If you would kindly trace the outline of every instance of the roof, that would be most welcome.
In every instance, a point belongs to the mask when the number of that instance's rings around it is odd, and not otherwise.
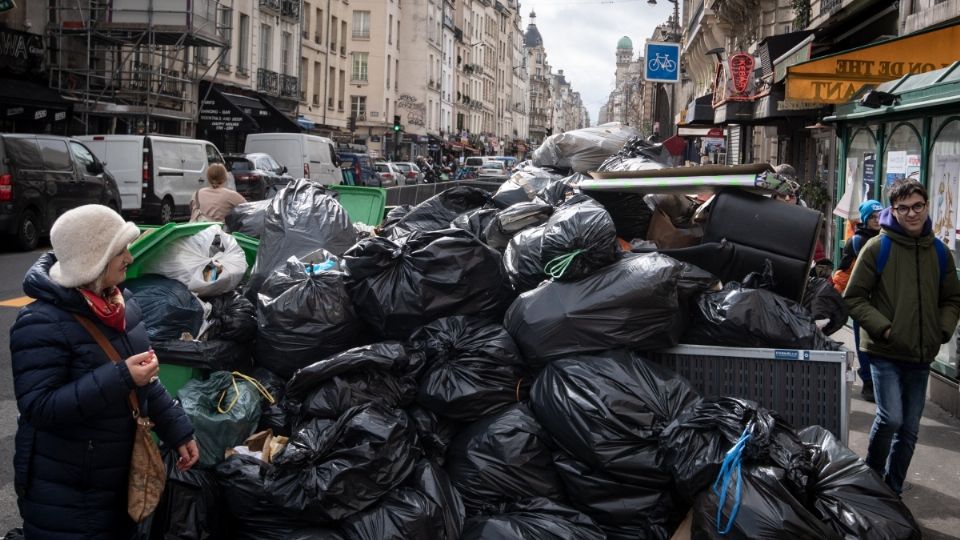
[[[907,113],[918,110],[942,108],[955,108],[960,106],[960,62],[955,62],[948,67],[933,71],[906,75],[898,79],[877,85],[876,90],[896,95],[898,99],[894,105],[871,108],[859,104],[858,99],[836,106],[836,115],[823,119],[830,122],[861,119],[897,113]],[[865,92],[861,91],[857,97]]]
[[[524,38],[524,45],[529,48],[539,47],[543,47],[543,40],[539,31],[534,23],[530,23],[527,28]]]
[[[617,42],[617,49],[633,49],[632,40],[628,36],[624,36]]]

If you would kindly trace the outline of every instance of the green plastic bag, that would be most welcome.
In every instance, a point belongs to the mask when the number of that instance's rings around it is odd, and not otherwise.
[[[178,392],[177,396],[195,429],[195,436],[200,452],[198,468],[210,468],[223,461],[225,450],[242,444],[254,431],[258,425],[261,409],[261,394],[272,403],[274,399],[256,380],[235,372],[219,371],[211,374],[207,380],[191,380]]]

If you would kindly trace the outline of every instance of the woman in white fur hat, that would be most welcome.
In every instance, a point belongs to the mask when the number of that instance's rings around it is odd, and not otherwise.
[[[19,413],[14,455],[15,485],[26,538],[87,539],[130,539],[135,525],[127,513],[127,485],[135,428],[128,401],[129,393],[134,389],[142,413],[155,422],[155,432],[166,446],[179,452],[178,468],[185,470],[197,462],[199,452],[188,417],[157,380],[159,365],[150,345],[139,307],[129,294],[118,287],[124,280],[127,267],[134,261],[127,246],[140,234],[136,226],[103,205],[85,205],[66,212],[53,224],[50,236],[53,251],[42,256],[27,273],[23,286],[25,294],[37,300],[21,310],[11,332],[10,342],[15,391]],[[121,361],[113,362],[77,317],[90,321],[120,355]]]

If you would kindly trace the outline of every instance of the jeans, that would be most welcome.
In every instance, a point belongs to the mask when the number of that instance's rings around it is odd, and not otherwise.
[[[870,357],[867,353],[860,351],[860,325],[855,321],[853,321],[852,326],[855,344],[855,348],[858,358],[858,368],[857,373],[861,380],[865,385],[871,383],[872,379],[870,363]]]
[[[918,366],[870,355],[871,368],[877,409],[877,414],[870,432],[866,461],[867,465],[877,472],[897,494],[901,494],[905,477],[913,455],[925,402],[929,373],[929,365]]]

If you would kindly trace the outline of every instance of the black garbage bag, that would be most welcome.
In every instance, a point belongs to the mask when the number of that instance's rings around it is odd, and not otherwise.
[[[413,206],[408,204],[392,207],[387,213],[381,225],[380,230],[390,228],[398,222],[412,210]]]
[[[294,533],[308,528],[311,524],[284,511],[283,506],[273,503],[271,495],[266,489],[266,478],[273,470],[273,466],[249,455],[235,454],[225,460],[216,467],[215,472],[222,491],[222,496],[231,516],[230,534],[222,537],[243,540],[288,540],[295,537]]]
[[[653,487],[670,485],[670,475],[660,467],[657,457],[660,432],[684,410],[698,400],[698,395],[686,380],[666,369],[645,360],[632,351],[619,349],[557,361],[548,365],[536,380],[531,391],[531,406],[537,418],[560,448],[595,469],[602,469],[613,478],[633,484]]]
[[[503,268],[501,255],[464,230],[452,228],[446,230],[414,233],[399,244],[385,238],[369,238],[361,241],[344,256],[348,280],[348,288],[356,310],[380,337],[386,339],[407,339],[416,328],[442,317],[456,315],[476,315],[499,320],[512,298],[513,294]]]
[[[652,253],[641,255],[630,254],[614,264],[596,271],[593,275],[575,282],[549,282],[519,297],[507,311],[504,324],[519,346],[528,361],[538,364],[575,354],[621,347],[652,350],[673,346],[677,344],[685,326],[686,317],[678,295],[678,284],[684,265],[668,256]]]
[[[301,418],[322,418],[335,419],[351,408],[373,402],[380,402],[391,408],[404,408],[415,400],[418,387],[416,377],[421,368],[422,359],[418,356],[408,357],[404,344],[397,342],[383,342],[352,349],[316,362],[297,371],[286,385],[287,410],[295,410]]]
[[[672,491],[661,486],[638,485],[616,480],[601,469],[595,469],[558,449],[554,454],[554,465],[562,481],[568,498],[572,506],[586,514],[598,524],[607,535],[608,540],[624,540],[669,538],[671,533],[683,519],[688,507],[677,502]]]
[[[810,487],[813,499],[813,510],[839,534],[846,538],[889,540],[919,540],[922,536],[920,528],[909,509],[875,472],[856,454],[846,447],[830,432],[819,426],[810,426],[800,431],[799,436],[802,441],[815,446],[818,450],[813,462],[815,470]]]
[[[256,363],[288,379],[299,369],[331,355],[359,345],[362,341],[365,327],[355,312],[346,287],[344,273],[340,271],[335,257],[322,251],[303,260],[293,257],[289,259],[285,268],[276,270],[263,284],[257,304],[259,325],[256,348]],[[325,261],[326,269],[307,271],[305,265],[313,261]]]
[[[615,225],[610,215],[599,203],[584,195],[575,195],[558,208],[545,225],[541,250],[541,264],[546,274],[557,280],[572,281],[583,278],[616,261],[620,255]]]
[[[411,477],[400,487],[386,495],[377,506],[353,515],[344,521],[341,528],[350,540],[459,540],[465,515],[462,501],[442,468],[428,460],[422,460],[417,465]]]
[[[585,193],[602,205],[609,213],[615,226],[617,235],[629,241],[636,238],[646,239],[648,230],[653,213],[649,206],[644,200],[644,195],[640,193],[628,193],[605,191],[586,191]]]
[[[286,381],[278,375],[265,368],[257,366],[250,373],[274,398],[273,404],[268,400],[261,400],[261,414],[256,433],[270,428],[275,435],[290,436],[292,421],[283,406],[285,399],[285,389]]]
[[[553,167],[569,167],[578,172],[596,171],[607,158],[621,150],[628,141],[639,136],[640,132],[634,127],[621,125],[618,121],[554,134],[546,138],[532,154],[533,165]]]
[[[660,460],[662,467],[672,475],[677,492],[689,497],[708,488],[717,478],[726,455],[747,432],[751,436],[742,449],[744,464],[775,465],[784,472],[779,475],[789,483],[788,487],[802,502],[813,470],[811,453],[788,424],[775,413],[767,410],[748,400],[728,397],[704,399],[680,415],[660,435]]]
[[[212,306],[211,315],[207,318],[211,325],[203,335],[208,339],[218,339],[229,340],[247,344],[255,339],[257,330],[256,306],[237,291],[218,296],[209,300]]]
[[[163,455],[167,473],[167,480],[159,503],[152,517],[151,530],[151,538],[200,540],[205,539],[226,537],[226,518],[229,512],[223,500],[224,496],[214,471],[206,471],[193,468],[185,471],[177,470],[176,465],[179,454],[173,450],[164,450]]]
[[[444,465],[446,461],[446,454],[451,442],[461,428],[461,424],[432,412],[418,405],[414,405],[407,408],[407,413],[413,426],[416,430],[417,438],[416,445],[424,457],[440,465]]]
[[[545,227],[541,226],[524,230],[515,235],[508,244],[503,256],[503,264],[511,284],[519,294],[535,288],[547,278],[540,261],[542,240]]]
[[[451,223],[451,226],[457,228],[465,230],[469,232],[479,239],[484,240],[484,232],[490,222],[494,219],[498,212],[497,208],[478,208],[480,209],[471,210],[460,215]]]
[[[521,185],[510,180],[506,180],[494,194],[492,198],[493,204],[499,209],[505,209],[513,205],[530,202],[533,197],[530,192]]]
[[[24,540],[24,534],[22,528],[17,527],[10,530],[4,535],[3,540]]]
[[[322,249],[337,256],[341,255],[357,241],[357,234],[345,210],[338,201],[336,192],[306,179],[299,179],[285,187],[271,200],[266,212],[265,224],[256,261],[251,273],[245,295],[254,303],[262,285],[278,268],[282,268],[291,257],[302,257]]]
[[[551,449],[548,445],[548,436],[526,406],[522,404],[516,404],[511,408],[473,423],[458,434],[451,445],[446,468],[470,515],[480,512],[483,506],[533,497],[544,497],[554,500],[563,500],[563,487],[553,466]]]
[[[245,203],[235,206],[225,218],[225,227],[228,232],[232,233],[237,232],[251,236],[259,239],[263,232],[265,224],[265,218],[267,210],[271,203],[271,199]]]
[[[708,540],[779,540],[788,538],[792,540],[838,540],[842,538],[803,505],[786,486],[782,469],[773,465],[743,464],[741,472],[734,475],[724,489],[722,483],[716,491],[711,487],[701,492],[697,497],[693,507],[692,538]],[[725,494],[719,520],[717,516],[721,503],[720,494]],[[737,477],[741,481],[738,496]]]
[[[151,342],[179,340],[184,333],[188,333],[193,337],[197,337],[203,323],[204,311],[199,299],[189,291],[185,285],[176,280],[154,275],[147,275],[124,282],[124,287],[130,291],[142,310],[142,316]]]
[[[520,393],[523,389],[524,363],[516,344],[502,325],[475,317],[455,316],[437,320],[422,327],[411,336],[410,343],[412,354],[422,355],[428,365],[420,382],[418,403],[439,415],[455,420],[469,422],[509,407],[521,399]]]
[[[698,307],[684,337],[685,343],[762,348],[776,348],[818,350],[839,350],[840,344],[829,339],[817,328],[811,315],[803,306],[768,290],[747,288],[736,282],[728,282],[721,291],[704,293],[698,302]]]
[[[163,364],[170,364],[212,371],[248,371],[252,365],[249,344],[228,340],[212,339],[204,341],[191,341],[177,340],[154,342],[152,346],[158,357]]]
[[[285,537],[285,540],[348,540],[348,538],[338,530],[330,529],[332,528],[310,526],[302,529],[292,531],[289,536]]]
[[[500,251],[505,249],[512,238],[518,233],[526,229],[543,225],[554,212],[554,207],[540,200],[518,203],[500,211],[486,227],[483,233],[483,238],[487,245]]]
[[[481,189],[467,186],[457,186],[448,189],[434,196],[413,208],[397,222],[389,227],[384,228],[381,235],[395,240],[405,237],[415,231],[427,232],[448,229],[452,221],[465,212],[483,207],[490,201],[491,197],[489,193]]]
[[[401,484],[413,470],[418,456],[414,446],[415,433],[405,412],[375,402],[348,410],[338,419],[313,419],[302,424],[283,450],[273,458],[274,469],[268,473],[264,488],[272,501],[300,518],[320,523],[338,521],[374,505],[381,497]]]
[[[544,498],[535,498],[513,503],[506,503],[489,509],[483,514],[467,519],[461,540],[606,540],[606,536],[589,517],[566,506]]]
[[[579,181],[590,178],[580,172],[564,178],[550,180],[543,189],[538,192],[537,197],[551,205],[557,207],[563,204],[577,192]]]
[[[830,321],[822,330],[825,335],[832,335],[845,325],[849,316],[849,310],[843,298],[837,291],[830,280],[816,277],[811,277],[804,292],[801,304],[810,312],[814,320],[828,319]]]

